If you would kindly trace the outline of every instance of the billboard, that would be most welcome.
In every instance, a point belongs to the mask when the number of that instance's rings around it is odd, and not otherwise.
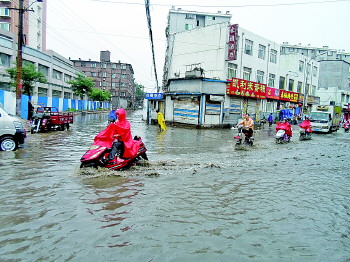
[[[228,84],[227,83],[226,94],[230,95],[234,95],[247,97],[263,99],[266,99],[266,84],[263,84],[250,81],[241,79],[233,78],[232,78]]]

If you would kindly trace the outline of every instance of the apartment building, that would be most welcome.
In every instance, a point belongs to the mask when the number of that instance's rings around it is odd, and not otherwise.
[[[100,61],[84,60],[79,59],[77,60],[71,60],[76,68],[81,71],[87,76],[93,79],[96,87],[110,92],[112,96],[112,104],[119,107],[120,106],[124,107],[124,108],[133,106],[135,102],[135,97],[136,89],[133,68],[131,64],[123,63],[119,62],[112,62],[110,59],[110,51],[100,51]]]
[[[295,114],[301,114],[304,103],[307,110],[319,101],[311,96],[318,87],[318,66],[315,60],[302,54],[296,55],[281,55],[281,45],[244,29],[237,24],[230,24],[230,15],[226,15],[220,22],[204,26],[199,22],[198,27],[191,29],[186,22],[194,13],[181,11],[181,17],[176,13],[176,19],[171,19],[175,10],[170,10],[169,14],[167,35],[168,39],[167,57],[164,69],[164,84],[163,88],[165,99],[165,116],[168,121],[204,126],[236,124],[244,113],[248,113],[257,121],[271,112],[276,114],[280,109],[289,108]],[[175,21],[176,27],[170,24]],[[310,67],[314,70],[312,73]]]
[[[47,1],[40,0],[34,1],[24,0],[24,7],[27,11],[24,12],[23,23],[23,31],[25,43],[23,44],[25,45],[38,50],[42,51],[46,51],[46,21],[47,5]],[[16,37],[16,42],[17,40],[19,19],[19,13],[17,9],[19,8],[19,1],[9,0],[0,0],[0,28],[7,31],[12,32]]]

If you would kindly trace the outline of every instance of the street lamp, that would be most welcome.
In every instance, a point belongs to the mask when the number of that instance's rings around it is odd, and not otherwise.
[[[17,8],[9,8],[15,10],[19,12],[18,33],[18,38],[17,57],[16,61],[17,65],[16,84],[16,115],[21,116],[21,104],[22,82],[22,59],[23,39],[23,20],[24,12],[29,11],[35,11],[32,9],[28,9],[30,6],[36,2],[43,2],[43,0],[37,0],[31,3],[28,7],[24,8],[24,0],[19,0],[19,7]]]
[[[310,70],[308,70],[311,60],[314,59],[319,56],[324,54],[328,52],[328,50],[317,55],[311,57],[309,60],[306,65],[306,77],[304,85],[304,91],[303,108],[303,114],[305,115],[304,109],[306,108],[306,104],[308,100],[309,87],[307,83],[308,81],[308,79],[309,73],[312,69],[310,65]]]

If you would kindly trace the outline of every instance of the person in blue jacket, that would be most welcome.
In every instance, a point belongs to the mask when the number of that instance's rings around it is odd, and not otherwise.
[[[270,127],[271,127],[274,121],[274,118],[271,112],[268,118],[269,126]]]
[[[113,107],[108,116],[109,119],[108,119],[110,123],[115,122],[117,119],[116,111],[116,107]]]

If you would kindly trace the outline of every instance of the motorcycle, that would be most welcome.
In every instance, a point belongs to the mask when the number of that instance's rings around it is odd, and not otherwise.
[[[350,126],[350,125],[349,121],[346,121],[343,126],[345,132],[349,132]]]
[[[305,129],[300,129],[300,134],[299,139],[300,141],[304,140],[308,140],[312,139],[311,134],[311,132],[310,132]]]
[[[307,119],[306,119],[299,125],[301,129],[300,128],[300,133],[299,140],[310,140],[311,138],[311,136],[312,130],[310,121]]]
[[[88,151],[82,156],[80,168],[88,167],[92,167],[96,168],[101,167],[105,167],[111,170],[124,170],[134,165],[142,159],[148,160],[146,153],[147,150],[141,138],[142,137],[135,136],[133,140],[139,142],[139,149],[136,154],[129,158],[123,158],[116,155],[111,161],[107,161],[110,151],[111,153],[111,148],[106,147],[103,141],[96,139]]]
[[[243,126],[242,125],[238,126],[238,135],[233,138],[236,140],[236,144],[235,146],[237,147],[242,145],[243,138],[243,134],[242,129],[243,131]],[[253,146],[254,141],[254,137],[249,135],[250,134],[246,133],[244,135],[244,141],[243,143],[244,145]]]
[[[278,122],[276,128],[276,136],[275,134],[276,143],[285,143],[290,142],[290,140],[292,136],[292,130],[291,125],[287,122],[282,123]]]

